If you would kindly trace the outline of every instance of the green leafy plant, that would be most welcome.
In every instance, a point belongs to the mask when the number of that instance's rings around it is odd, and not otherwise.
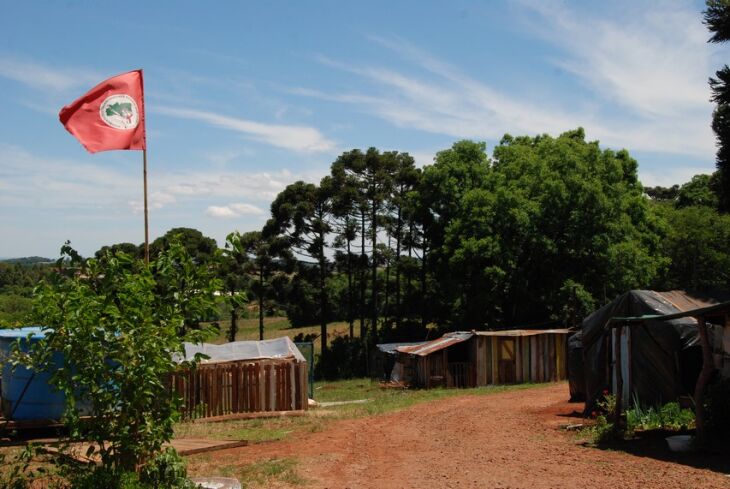
[[[616,397],[607,390],[604,390],[602,398],[596,403],[596,410],[591,413],[591,417],[595,418],[595,424],[586,429],[586,433],[592,440],[595,445],[604,445],[616,441],[616,432],[614,428],[615,413]]]
[[[201,341],[208,332],[203,328],[190,327],[190,322],[211,315],[215,309],[214,293],[220,286],[206,267],[196,265],[181,244],[173,243],[148,265],[122,252],[106,253],[103,259],[82,260],[67,243],[63,249],[58,272],[36,289],[33,314],[37,323],[48,327],[45,338],[32,346],[28,354],[16,349],[14,361],[35,370],[52,371],[51,384],[66,395],[66,407],[63,420],[68,428],[68,442],[87,440],[94,443],[86,456],[97,455],[101,461],[100,469],[79,472],[79,482],[89,477],[96,481],[107,477],[115,484],[102,487],[119,487],[128,471],[149,474],[162,463],[157,455],[173,434],[173,424],[179,417],[180,400],[167,385],[167,376],[180,367],[173,357],[183,352],[183,341]],[[63,355],[62,365],[52,360],[59,352]]]
[[[693,427],[695,417],[694,412],[690,409],[682,409],[677,402],[668,403],[660,407],[651,406],[647,407],[642,406],[638,399],[634,399],[633,407],[626,414],[628,431],[663,429],[672,430],[676,431]]]

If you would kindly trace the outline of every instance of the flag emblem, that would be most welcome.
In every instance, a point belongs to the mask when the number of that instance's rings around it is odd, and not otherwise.
[[[112,128],[123,130],[128,130],[135,129],[139,123],[139,113],[136,102],[131,96],[124,94],[116,94],[108,97],[101,103],[99,111],[102,121]]]

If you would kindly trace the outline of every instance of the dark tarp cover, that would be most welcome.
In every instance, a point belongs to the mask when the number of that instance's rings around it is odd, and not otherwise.
[[[697,361],[697,349],[690,349],[699,345],[699,338],[694,317],[686,317],[667,321],[648,320],[631,326],[631,401],[637,398],[642,405],[660,404],[672,401],[680,395],[691,392],[701,366],[701,352]],[[610,303],[594,312],[582,322],[582,339],[586,401],[586,413],[593,410],[604,389],[610,389],[612,345],[610,341],[611,333],[604,328],[611,318],[671,314],[691,309],[677,306],[678,301],[670,301],[667,297],[684,296],[687,300],[681,304],[691,303],[708,305],[721,302],[723,298],[678,291],[664,293],[646,290],[634,290],[620,296]]]
[[[569,337],[568,344],[568,369],[570,400],[572,402],[581,402],[585,401],[585,382],[583,358],[582,332],[579,331]]]

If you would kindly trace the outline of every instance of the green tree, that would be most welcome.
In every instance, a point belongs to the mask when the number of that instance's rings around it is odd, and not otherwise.
[[[182,245],[173,242],[148,265],[121,252],[106,254],[103,260],[80,261],[78,256],[67,244],[61,252],[70,260],[55,274],[37,288],[34,300],[34,317],[37,323],[49,326],[46,336],[25,355],[16,350],[16,360],[34,369],[52,371],[51,383],[66,395],[67,403],[64,416],[70,441],[88,440],[96,443],[104,470],[113,473],[143,470],[172,436],[180,402],[167,385],[167,376],[180,367],[173,357],[183,352],[183,340],[198,342],[204,338],[206,331],[185,329],[186,318],[192,313],[203,316],[215,309],[214,293],[221,285],[203,268],[197,267]],[[80,405],[89,405],[90,417],[81,419]],[[58,352],[64,354],[61,365],[54,358]]]
[[[187,252],[197,264],[209,264],[214,262],[216,258],[216,252],[218,248],[215,240],[205,236],[198,230],[190,228],[181,227],[171,229],[162,236],[154,240],[150,245],[150,257],[153,258],[157,256],[162,252],[170,247],[173,242],[179,242],[184,246]]]
[[[649,285],[668,263],[660,248],[660,237],[664,231],[661,221],[651,209],[636,175],[637,163],[624,151],[601,150],[597,142],[586,142],[583,130],[579,129],[558,136],[516,137],[505,136],[494,151],[494,163],[480,171],[474,185],[466,185],[451,202],[441,202],[443,210],[438,219],[448,216],[441,249],[434,251],[449,268],[437,269],[435,273],[448,273],[458,281],[446,296],[452,307],[451,317],[459,318],[461,327],[508,326],[543,321],[551,317],[561,316],[566,288],[575,291],[583,304],[598,299],[602,302],[623,290]]]
[[[730,68],[726,65],[716,73],[716,77],[710,79],[709,83],[712,91],[712,100],[716,105],[713,115],[712,128],[716,135],[718,149],[716,159],[717,168],[719,172],[720,190],[720,210],[724,212],[730,211]],[[730,40],[730,2],[726,0],[706,0],[707,8],[704,13],[704,21],[711,33],[710,43],[723,43]]]
[[[104,246],[97,251],[96,251],[94,255],[97,260],[101,259],[109,253],[114,254],[120,251],[132,257],[143,257],[144,253],[144,249],[143,245],[136,245],[132,243],[124,242],[123,243],[119,243],[108,246]]]
[[[719,171],[712,175],[702,174],[693,176],[690,182],[683,184],[679,189],[676,202],[676,207],[680,208],[694,206],[707,206],[716,209],[720,203],[716,191],[713,187],[714,180],[717,180],[719,176]]]
[[[330,177],[325,177],[319,186],[299,181],[286,187],[276,198],[271,206],[272,217],[267,225],[272,235],[280,236],[294,251],[298,255],[315,260],[318,274],[319,309],[322,351],[327,349],[327,334],[328,300],[326,286],[326,281],[330,271],[327,254],[328,238],[332,230],[331,224],[332,210],[332,185]]]
[[[273,299],[275,289],[271,281],[276,272],[291,272],[293,261],[293,257],[287,246],[287,241],[280,236],[272,235],[268,232],[253,231],[241,234],[237,232],[230,234],[227,239],[227,243],[236,256],[245,256],[249,258],[244,263],[243,272],[251,276],[252,281],[250,289],[257,299],[259,316],[259,334],[260,340],[264,340],[264,316],[268,299]]]
[[[672,262],[657,284],[659,288],[665,289],[730,290],[730,216],[725,214],[721,215],[715,209],[705,206],[696,206],[677,209],[671,206],[657,206],[657,211],[668,224],[668,231],[663,244],[664,252]]]
[[[248,302],[247,292],[251,286],[251,280],[247,272],[250,259],[249,254],[238,245],[237,233],[232,233],[227,236],[225,247],[219,256],[218,269],[218,275],[222,282],[225,304],[229,307],[230,323],[227,333],[227,338],[229,342],[235,341],[238,330],[238,322],[239,312]]]
[[[471,316],[484,317],[485,311],[468,292],[477,288],[477,275],[469,276],[470,272],[465,267],[454,273],[452,266],[458,262],[466,266],[472,257],[468,253],[454,256],[452,245],[447,244],[449,232],[460,218],[468,215],[474,202],[467,201],[466,195],[474,189],[484,189],[489,175],[491,162],[486,152],[486,143],[459,141],[449,149],[437,153],[434,164],[424,167],[422,179],[414,196],[412,213],[415,220],[421,224],[422,233],[419,241],[421,250],[420,286],[422,321],[425,326],[426,318],[430,316],[458,327],[471,327],[484,320],[466,319]],[[482,231],[475,229],[463,229],[465,240],[472,240],[471,234]],[[435,288],[431,291],[428,285],[428,275],[433,275]],[[473,265],[478,268],[480,262],[474,261]],[[452,240],[459,240],[452,232]],[[479,224],[476,219],[473,224]]]

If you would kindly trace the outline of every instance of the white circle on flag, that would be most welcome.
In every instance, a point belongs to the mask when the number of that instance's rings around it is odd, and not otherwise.
[[[112,128],[124,130],[128,130],[135,129],[139,123],[139,113],[136,102],[131,96],[124,94],[116,94],[108,97],[102,102],[99,110],[102,121]]]

